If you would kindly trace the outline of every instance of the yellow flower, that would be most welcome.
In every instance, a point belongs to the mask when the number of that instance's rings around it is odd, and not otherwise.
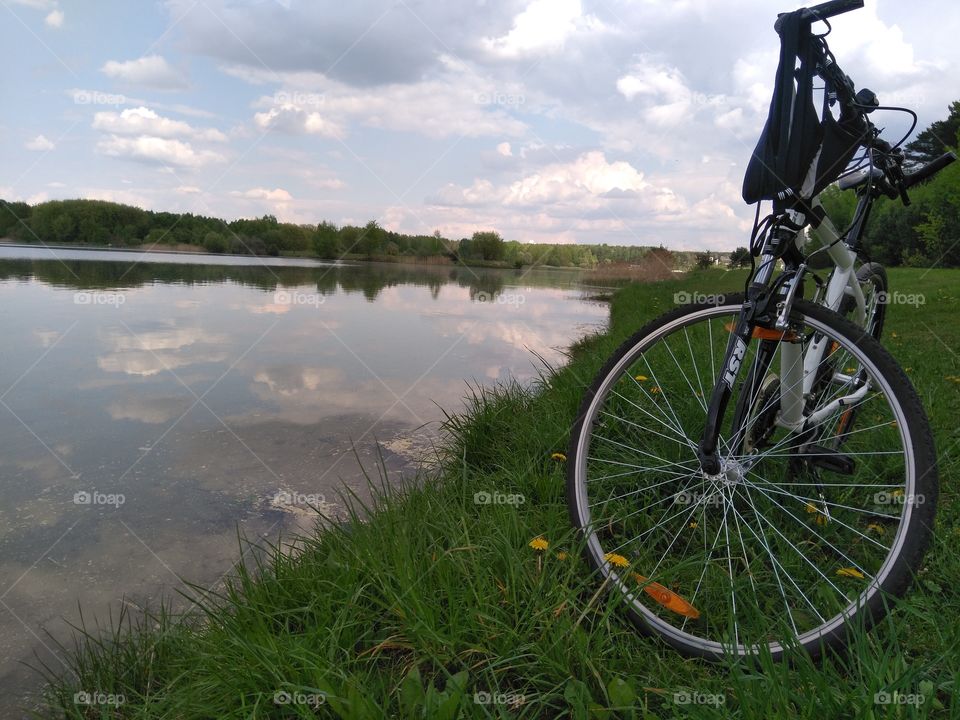
[[[560,551],[557,553],[557,557],[560,561],[564,561],[568,559],[569,555],[566,551]]]
[[[697,529],[698,527],[698,523],[696,522],[692,522],[688,524],[691,529]]]
[[[823,526],[827,525],[829,520],[828,516],[824,514],[818,514],[815,520],[816,524]]]
[[[629,561],[623,556],[618,554],[612,553],[607,553],[604,559],[612,565],[623,568],[629,566]]]
[[[565,454],[558,452],[554,452],[551,456],[552,460],[560,462],[564,462],[568,459]]]
[[[644,375],[637,375],[636,374],[635,379],[640,382],[644,382],[648,380],[648,377]]]
[[[875,523],[871,523],[867,525],[868,530],[872,530],[878,534],[884,534],[885,528],[881,525]]]
[[[836,571],[836,575],[842,577],[847,577],[857,579],[863,579],[864,575],[860,571],[855,568],[841,568]]]
[[[650,393],[653,394],[658,394],[661,392],[659,387],[655,386],[651,388]]]
[[[539,536],[530,541],[529,546],[536,551],[540,552],[546,550],[549,546],[549,542],[542,537],[543,536]]]
[[[813,513],[817,512],[817,510],[816,506],[812,503],[808,502],[805,508],[807,513]]]

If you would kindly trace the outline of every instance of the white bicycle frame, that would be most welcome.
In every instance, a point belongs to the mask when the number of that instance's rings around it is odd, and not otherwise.
[[[816,425],[844,406],[856,403],[866,395],[870,386],[869,380],[850,395],[835,399],[806,418],[803,416],[804,400],[810,395],[829,340],[821,336],[812,339],[804,354],[800,344],[784,343],[781,348],[781,410],[776,424],[793,431],[799,431],[805,427]],[[844,243],[839,241],[839,233],[828,217],[824,217],[821,223],[809,233],[826,251],[835,266],[826,285],[826,291],[820,303],[837,312],[846,297],[852,297],[855,303],[854,320],[857,324],[863,324],[866,317],[865,299],[856,274],[855,263],[858,256]],[[833,378],[835,382],[852,384],[855,378],[837,372]],[[805,243],[802,230],[795,241],[802,250]],[[816,198],[812,205],[819,208],[820,202]]]

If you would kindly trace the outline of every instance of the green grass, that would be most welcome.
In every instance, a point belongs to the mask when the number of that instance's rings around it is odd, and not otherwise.
[[[890,274],[894,290],[925,295],[924,306],[892,305],[889,310],[886,343],[910,374],[930,414],[941,458],[941,497],[936,539],[913,592],[871,634],[857,634],[847,656],[775,665],[763,658],[751,663],[712,665],[682,658],[655,639],[642,636],[626,620],[617,599],[601,594],[577,554],[564,503],[564,466],[550,454],[565,451],[571,422],[584,387],[624,337],[672,305],[677,291],[723,292],[742,288],[743,274],[708,272],[677,281],[626,287],[614,297],[610,332],[578,343],[566,368],[546,372],[533,390],[510,386],[476,391],[466,413],[450,418],[451,440],[439,476],[397,492],[377,483],[375,509],[354,505],[354,521],[307,538],[298,556],[271,547],[249,571],[240,568],[231,583],[184,618],[161,611],[139,619],[123,618],[103,634],[89,627],[70,654],[78,678],[52,679],[46,689],[47,717],[199,718],[303,717],[382,718],[520,717],[525,718],[860,718],[947,717],[958,702],[960,585],[960,515],[956,489],[960,384],[948,378],[960,376],[960,271],[896,270]],[[922,706],[875,705],[875,692],[924,693]],[[90,707],[74,704],[77,690],[124,696],[123,705]],[[477,504],[475,493],[523,495],[523,504]],[[712,700],[717,704],[677,704],[678,692]],[[527,545],[537,535],[549,540],[550,548],[539,555]],[[274,703],[278,691],[302,702]],[[488,691],[503,703],[476,703]]]

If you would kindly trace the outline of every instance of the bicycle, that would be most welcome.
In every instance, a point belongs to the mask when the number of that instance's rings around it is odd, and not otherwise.
[[[751,243],[751,267],[744,293],[706,303],[682,306],[652,321],[624,343],[606,363],[584,395],[568,449],[567,502],[571,520],[584,539],[586,559],[607,587],[624,599],[631,621],[685,654],[713,660],[768,652],[777,661],[794,647],[813,655],[843,646],[852,627],[869,627],[886,614],[888,596],[903,596],[930,542],[938,489],[937,461],[929,422],[908,377],[878,341],[882,327],[885,274],[871,266],[857,278],[858,249],[873,202],[882,194],[908,201],[907,190],[954,160],[946,156],[914,172],[905,172],[899,146],[884,141],[867,116],[880,105],[869,89],[857,92],[812,24],[863,6],[863,0],[837,0],[779,16],[781,64],[768,123],[745,177],[744,199],[758,203]],[[861,196],[852,227],[840,234],[825,215],[818,193],[838,179]],[[809,124],[814,76],[825,82],[823,115],[816,127]],[[827,283],[816,278],[809,264],[818,255],[826,255],[835,267]],[[806,276],[817,279],[815,302],[803,298]],[[773,213],[760,221],[760,200],[773,200]],[[808,253],[805,229],[820,243]],[[868,298],[861,285],[865,278],[875,289]],[[859,166],[854,158],[861,146],[866,151]],[[839,105],[839,120],[827,109]]]

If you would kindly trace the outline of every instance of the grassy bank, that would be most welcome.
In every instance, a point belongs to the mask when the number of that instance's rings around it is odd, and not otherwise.
[[[333,528],[307,540],[296,558],[274,548],[250,574],[241,570],[227,588],[209,594],[191,618],[175,618],[161,612],[140,621],[125,622],[110,637],[82,642],[71,656],[76,675],[49,685],[50,717],[201,718],[301,717],[382,718],[592,717],[603,718],[859,718],[948,716],[960,679],[958,610],[960,518],[957,496],[960,324],[960,271],[892,271],[891,282],[898,291],[924,295],[926,304],[890,306],[887,344],[909,370],[931,415],[941,456],[942,490],[937,539],[915,590],[877,630],[856,640],[848,658],[828,658],[818,667],[799,657],[792,666],[767,664],[717,666],[684,659],[655,640],[637,635],[614,599],[600,596],[576,551],[563,500],[564,466],[553,454],[563,451],[582,390],[615,347],[638,326],[674,305],[674,293],[717,293],[741,288],[743,274],[710,272],[663,283],[629,286],[614,296],[610,332],[578,343],[566,368],[545,373],[534,391],[509,386],[478,392],[466,414],[450,418],[451,439],[439,477],[401,491],[380,491],[370,520]],[[874,693],[892,691],[925,696],[921,706],[874,705]],[[76,692],[117,704],[77,705]],[[528,544],[541,535],[550,547],[538,554]],[[712,700],[710,704],[683,704],[686,697]]]

